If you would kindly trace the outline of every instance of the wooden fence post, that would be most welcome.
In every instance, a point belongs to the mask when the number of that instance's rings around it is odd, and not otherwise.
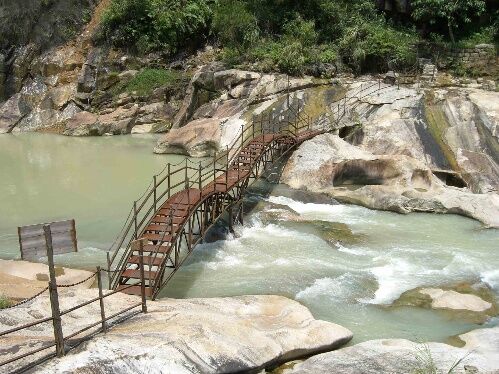
[[[103,291],[101,274],[101,270],[100,266],[97,266],[97,271],[96,271],[98,287],[101,316],[101,320],[102,328],[103,332],[107,332],[107,325],[106,321],[104,304]]]
[[[146,295],[145,290],[145,275],[144,264],[143,251],[143,247],[144,243],[143,240],[140,240],[139,245],[139,263],[140,269],[141,285],[142,307],[142,311],[143,313],[147,313]],[[149,287],[152,291],[151,285],[150,283]]]
[[[65,355],[64,341],[58,296],[57,286],[54,263],[53,254],[52,234],[51,233],[50,225],[44,225],[44,231],[48,261],[50,282],[49,283],[49,292],[51,305],[53,326],[57,357],[61,357]]]
[[[111,284],[112,283],[111,268],[112,264],[110,258],[110,252],[106,252],[107,261],[108,267],[107,271],[108,283],[108,289],[110,290],[112,289]]]

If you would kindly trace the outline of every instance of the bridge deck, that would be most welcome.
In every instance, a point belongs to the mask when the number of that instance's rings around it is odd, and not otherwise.
[[[191,188],[180,191],[172,196],[158,208],[153,217],[138,239],[144,239],[146,243],[143,248],[143,258],[145,269],[145,277],[148,282],[146,286],[146,295],[153,296],[154,291],[148,286],[155,282],[163,269],[168,268],[176,269],[179,265],[172,257],[173,246],[175,241],[197,206],[208,197],[217,193],[226,193],[237,187],[240,183],[248,178],[251,174],[256,161],[260,158],[270,144],[275,141],[289,142],[291,138],[278,134],[265,134],[255,138],[240,151],[226,171],[201,189]],[[118,290],[133,282],[137,282],[141,277],[139,269],[140,258],[138,252],[132,250],[129,255],[119,281]],[[319,134],[324,131],[306,131],[291,140],[293,145],[298,144]],[[128,288],[122,292],[130,294],[141,295],[140,286]]]

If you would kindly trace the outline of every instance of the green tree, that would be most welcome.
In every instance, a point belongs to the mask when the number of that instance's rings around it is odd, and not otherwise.
[[[441,19],[446,20],[449,36],[452,42],[455,43],[454,29],[458,27],[461,22],[466,23],[471,22],[472,17],[482,14],[486,8],[486,0],[412,0],[413,14],[413,18],[418,21],[429,22],[427,23],[434,24]]]

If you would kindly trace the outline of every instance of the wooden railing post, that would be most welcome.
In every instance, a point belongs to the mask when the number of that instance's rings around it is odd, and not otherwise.
[[[62,323],[60,311],[56,278],[53,255],[53,247],[51,230],[50,225],[45,225],[43,226],[46,245],[50,279],[49,284],[49,291],[52,315],[53,326],[57,357],[61,357],[65,355],[64,341],[62,327]]]
[[[244,125],[241,125],[241,150],[243,149],[244,145]]]
[[[108,270],[107,274],[108,278],[108,289],[111,290],[112,288],[111,282],[112,284],[111,268],[112,264],[110,258],[110,253],[108,252],[106,252],[107,262],[108,266]]]
[[[229,162],[229,147],[227,144],[226,162],[227,160],[226,165],[226,170],[225,174],[226,178],[226,188],[228,185],[228,178]]]
[[[137,215],[137,201],[134,201],[133,207],[134,213],[134,239],[137,239],[138,237],[138,232]]]
[[[141,240],[139,242],[139,264],[140,268],[141,286],[142,307],[142,311],[143,313],[147,313],[147,305],[145,287],[145,278],[144,261],[143,254],[144,250],[143,246],[145,241]],[[151,283],[149,283],[149,287],[152,291]]]
[[[186,157],[185,164],[185,189],[189,189],[188,171],[188,161]]]
[[[216,189],[216,168],[217,154],[216,149],[214,153],[213,164],[213,178],[214,192]]]
[[[167,166],[167,185],[168,199],[170,199],[171,195],[171,165],[170,162]]]
[[[199,167],[198,165],[199,173],[198,185],[200,192],[201,195],[202,187],[202,166],[200,161],[199,163]]]
[[[97,271],[96,271],[98,287],[99,296],[99,300],[101,316],[101,323],[103,332],[107,332],[107,326],[105,314],[104,302],[103,291],[101,274],[101,270],[100,266],[97,266]]]
[[[153,181],[154,187],[153,185],[154,191],[153,189],[154,205],[154,212],[157,212],[157,177],[155,174],[153,177]]]

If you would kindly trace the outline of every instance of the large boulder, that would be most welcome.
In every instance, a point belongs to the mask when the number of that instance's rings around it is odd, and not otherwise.
[[[469,88],[430,89],[425,91],[409,87],[390,86],[371,81],[352,83],[346,95],[348,99],[344,108],[342,103],[336,110],[340,125],[346,129],[356,124],[360,129],[345,137],[350,142],[377,155],[406,155],[418,159],[434,170],[445,170],[460,173],[473,192],[483,193],[499,191],[499,144],[498,140],[499,112],[499,93]]]
[[[256,372],[266,367],[313,354],[338,348],[352,338],[351,331],[332,323],[315,320],[307,308],[294,301],[278,296],[240,296],[242,297],[181,300],[168,299],[148,303],[149,314],[140,314],[112,328],[105,334],[99,335],[79,347],[63,358],[53,360],[42,366],[36,372],[72,373],[77,372],[125,373],[211,373]],[[119,299],[105,304],[120,305]],[[83,327],[85,321],[74,321]],[[93,313],[99,314],[98,309],[94,308]]]
[[[65,129],[63,132],[64,135],[73,136],[90,136],[113,135],[117,135],[130,134],[135,124],[136,117],[138,112],[138,105],[133,105],[130,107],[120,107],[110,113],[99,115],[84,111],[76,114],[65,122]]]
[[[231,145],[231,135],[240,134],[242,122],[238,124],[238,121],[230,121],[226,118],[216,118],[205,118],[192,121],[187,125],[179,129],[173,129],[159,141],[154,150],[155,153],[169,153],[189,155],[195,157],[203,157],[211,155],[223,149],[228,145]]]
[[[365,150],[347,143],[336,135],[324,134],[302,144],[289,160],[282,174],[282,181],[295,189],[306,189],[312,192],[326,193],[338,200],[361,205],[374,209],[389,210],[401,213],[422,212],[456,213],[477,219],[491,227],[499,227],[499,195],[494,193],[484,194],[474,194],[463,188],[446,186],[424,163],[409,156],[395,155],[375,155]]]
[[[458,374],[477,373],[497,373],[499,369],[499,327],[477,330],[459,336],[465,343],[464,347],[460,348],[440,343],[430,343],[418,344],[404,339],[388,339],[369,341],[335,351],[315,356],[294,366],[293,370],[286,370],[285,374],[309,374],[324,373],[347,374],[368,374],[389,373],[393,374],[450,372]]]

